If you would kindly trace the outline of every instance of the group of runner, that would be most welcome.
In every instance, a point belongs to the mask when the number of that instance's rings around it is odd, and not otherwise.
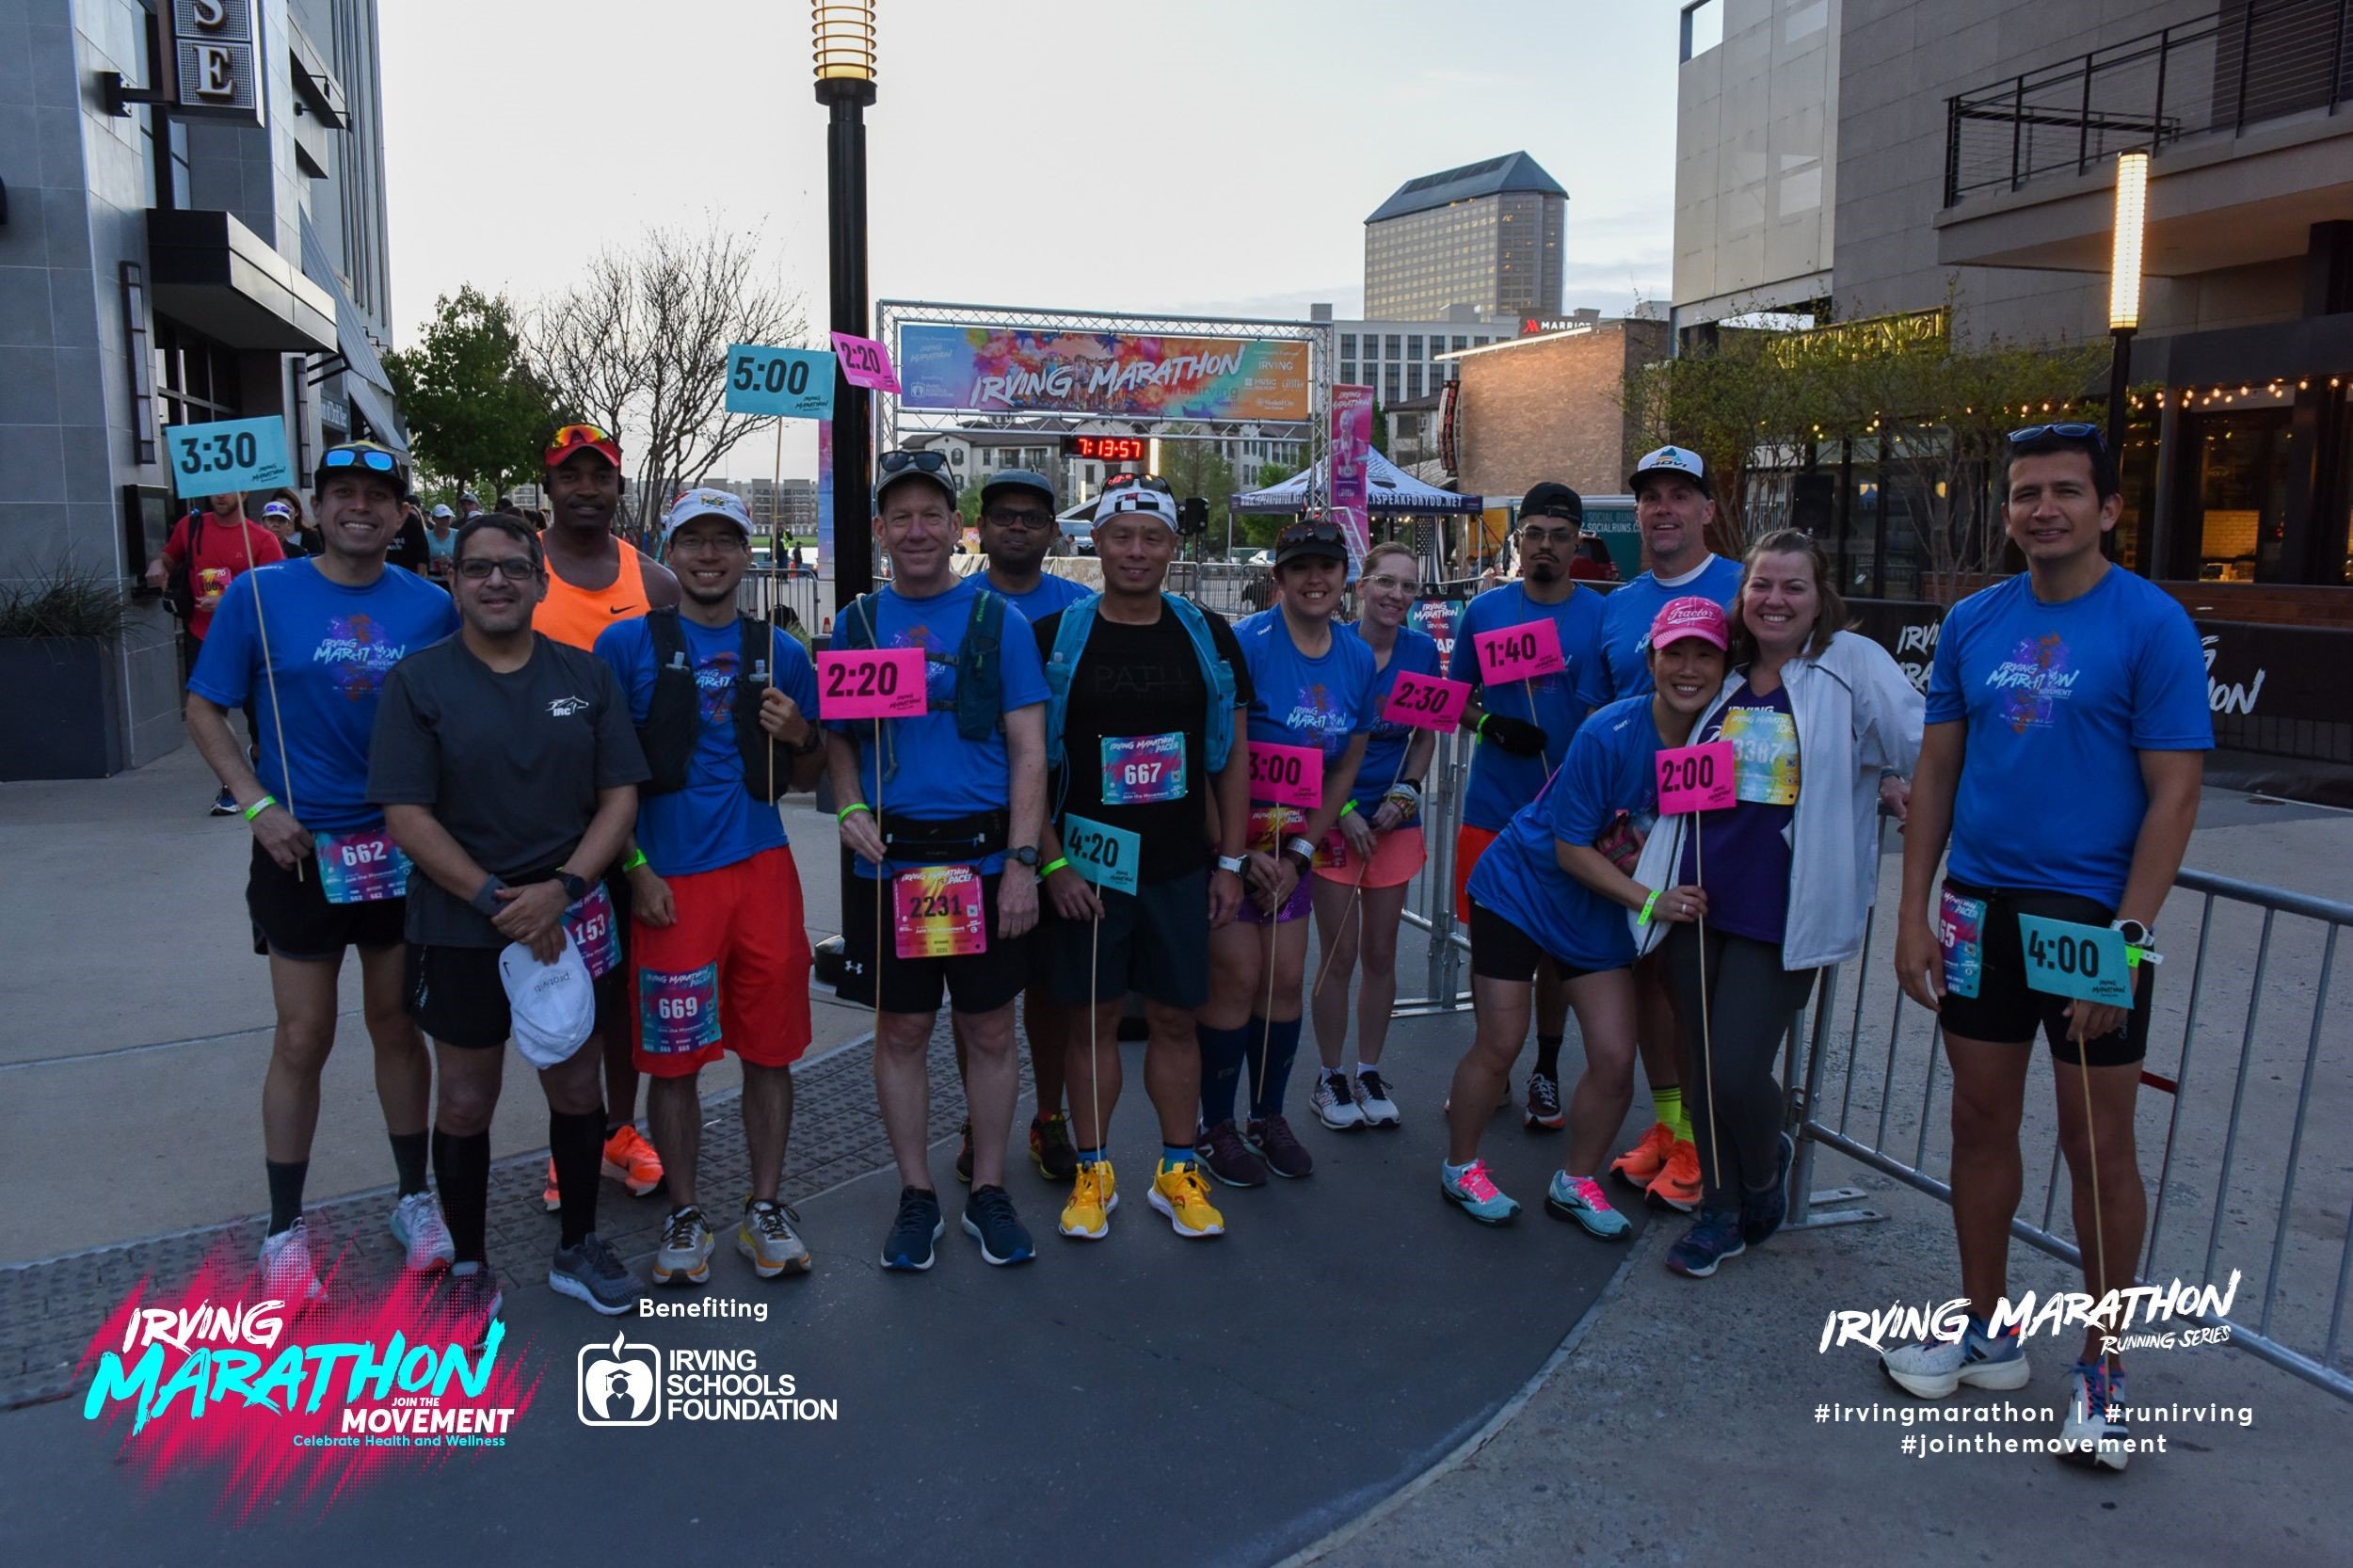
[[[1878,816],[1910,814],[1898,968],[1908,991],[1943,1009],[1957,1093],[1956,1222],[1977,1317],[1959,1344],[1890,1352],[1888,1369],[1928,1396],[2025,1379],[2023,1352],[1985,1331],[2017,1188],[2025,1045],[2039,1026],[2059,1062],[2064,1135],[2095,1294],[2130,1272],[2140,1190],[2130,1108],[2146,1000],[2130,1010],[2066,1003],[2030,988],[2017,913],[2115,923],[2153,955],[2150,930],[2194,820],[2199,751],[2209,745],[2201,660],[2186,616],[2099,552],[2116,510],[2114,465],[2089,427],[2038,426],[2013,438],[2008,520],[2028,573],[1958,606],[1941,640],[1925,707],[1891,657],[1847,629],[1818,546],[1798,530],[1757,540],[1738,561],[1711,553],[1714,504],[1696,454],[1670,445],[1630,476],[1650,570],[1604,597],[1572,578],[1583,504],[1566,486],[1540,484],[1522,501],[1520,576],[1465,610],[1443,671],[1436,643],[1408,623],[1420,567],[1409,549],[1382,546],[1355,564],[1357,620],[1340,619],[1353,565],[1337,524],[1313,517],[1283,528],[1274,604],[1234,624],[1166,592],[1177,508],[1155,478],[1120,476],[1104,491],[1094,528],[1102,588],[1043,574],[1058,499],[1044,476],[1000,472],[982,496],[986,570],[959,575],[959,490],[935,453],[881,457],[872,529],[892,578],[837,616],[832,648],[922,677],[921,704],[899,717],[826,716],[802,646],[737,608],[751,523],[728,492],[695,488],[662,521],[666,568],[614,536],[622,454],[609,434],[568,425],[544,454],[552,521],[476,513],[440,543],[449,591],[386,565],[410,496],[402,456],[364,442],[328,448],[313,476],[317,552],[233,575],[216,590],[189,680],[194,741],[251,827],[250,916],[279,1011],[263,1097],[272,1288],[297,1299],[320,1289],[301,1208],[322,1066],[335,1037],[336,979],[346,948],[359,953],[397,1195],[389,1221],[412,1269],[446,1270],[464,1304],[488,1322],[489,1126],[512,1037],[549,1104],[550,1285],[602,1312],[631,1310],[641,1283],[597,1232],[599,1183],[670,1200],[652,1270],[657,1283],[707,1280],[716,1240],[699,1191],[700,1068],[733,1051],[742,1064],[751,1187],[734,1219],[734,1242],[763,1277],[807,1270],[779,1189],[793,1110],[791,1067],[809,1044],[809,958],[798,872],[775,803],[825,777],[840,824],[844,999],[874,1010],[876,1095],[902,1183],[884,1267],[931,1268],[946,1223],[928,1159],[929,1041],[944,997],[968,1106],[961,1224],[991,1264],[1036,1255],[1004,1179],[1018,1093],[1016,998],[1038,1092],[1027,1144],[1047,1178],[1070,1182],[1056,1229],[1099,1240],[1119,1208],[1108,1128],[1125,1084],[1117,1035],[1130,992],[1144,1004],[1144,1083],[1160,1142],[1146,1204],[1181,1238],[1222,1234],[1210,1182],[1238,1190],[1310,1176],[1315,1161],[1285,1115],[1305,1013],[1318,1032],[1317,1120],[1336,1131],[1402,1119],[1381,1066],[1404,891],[1427,855],[1420,816],[1435,737],[1383,716],[1401,675],[1471,689],[1462,724],[1477,740],[1454,849],[1477,1029],[1454,1072],[1439,1185],[1471,1219],[1512,1221],[1479,1147],[1533,1022],[1538,1055],[1517,1103],[1525,1125],[1565,1142],[1545,1207],[1614,1241],[1631,1228],[1603,1174],[1610,1150],[1643,1064],[1655,1124],[1605,1168],[1692,1222],[1666,1256],[1694,1279],[1775,1234],[1785,1209],[1791,1149],[1773,1058],[1821,969],[1856,955],[1879,878]],[[1729,808],[1659,815],[1656,755],[1729,742],[1737,778]],[[1540,674],[1486,656],[1494,633],[1542,622],[1560,651]],[[2075,1370],[2079,1408],[2098,1411],[2121,1384],[2092,1346]],[[258,757],[232,738],[230,708],[254,707]],[[1561,1045],[1577,1014],[1583,1063],[1565,1086]],[[636,1128],[638,1079],[651,1078],[649,1141]]]

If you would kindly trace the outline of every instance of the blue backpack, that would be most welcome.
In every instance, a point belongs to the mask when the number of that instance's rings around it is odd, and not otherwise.
[[[1205,728],[1208,772],[1214,774],[1225,768],[1233,742],[1237,681],[1231,667],[1218,652],[1204,614],[1188,600],[1162,593],[1161,600],[1187,632],[1210,696]],[[1048,768],[1060,768],[1065,760],[1064,734],[1070,694],[1079,662],[1095,622],[1101,596],[1095,593],[1063,609],[1045,672],[1049,690],[1046,737]]]

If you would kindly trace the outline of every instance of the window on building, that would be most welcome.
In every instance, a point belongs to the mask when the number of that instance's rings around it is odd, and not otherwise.
[[[1386,366],[1385,384],[1385,395],[1384,401],[1393,404],[1401,400],[1401,366],[1393,363]]]
[[[1419,399],[1423,394],[1423,384],[1424,367],[1419,361],[1408,364],[1406,376],[1407,394],[1410,399]]]
[[[1344,332],[1340,337],[1340,353],[1343,358],[1352,358],[1355,355],[1357,343],[1356,334]]]
[[[1357,364],[1352,360],[1343,360],[1341,366],[1340,378],[1343,384],[1357,384]]]
[[[1720,45],[1722,40],[1724,0],[1696,0],[1686,7],[1681,13],[1681,60],[1688,61]]]
[[[243,411],[236,357],[229,350],[161,315],[155,319],[153,340],[155,408],[161,424],[195,424],[239,417]]]
[[[1385,359],[1393,360],[1401,358],[1401,335],[1388,333],[1385,337]]]
[[[1405,356],[1409,360],[1417,361],[1423,360],[1423,338],[1418,335],[1408,336]]]
[[[1452,351],[1460,352],[1468,345],[1465,336],[1457,335],[1450,337],[1450,347]]]

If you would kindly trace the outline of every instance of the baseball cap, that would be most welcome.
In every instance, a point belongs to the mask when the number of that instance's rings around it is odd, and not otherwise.
[[[598,425],[584,424],[562,425],[553,435],[544,453],[544,465],[550,469],[559,466],[572,456],[583,451],[592,451],[602,456],[616,469],[622,467],[622,456],[616,439]]]
[[[294,509],[287,504],[281,501],[271,501],[264,505],[261,510],[261,516],[267,518],[280,518],[292,520],[295,517]]]
[[[1173,534],[1180,530],[1175,496],[1165,481],[1151,476],[1122,474],[1111,477],[1096,509],[1094,520],[1097,527],[1122,514],[1147,515],[1164,523]]]
[[[1646,648],[1659,648],[1680,640],[1694,638],[1707,642],[1721,650],[1728,649],[1729,636],[1728,624],[1722,606],[1704,597],[1689,596],[1667,601],[1654,618],[1645,640]]]
[[[960,501],[960,488],[948,472],[948,456],[940,451],[901,449],[883,454],[876,461],[876,480],[872,491],[873,503],[878,511],[890,486],[909,477],[925,479],[939,488],[946,495],[952,507]]]
[[[665,514],[663,526],[663,538],[665,543],[687,522],[705,517],[720,517],[734,524],[748,541],[755,531],[744,501],[730,491],[699,486],[682,492],[672,504]]]
[[[1705,465],[1699,455],[1688,449],[1671,444],[1655,450],[1641,458],[1628,481],[1628,490],[1639,494],[1643,477],[1655,473],[1674,473],[1688,479],[1705,495],[1712,497],[1712,489],[1705,472]]]
[[[1519,515],[1523,521],[1531,517],[1552,517],[1581,524],[1585,516],[1581,498],[1576,490],[1562,484],[1546,481],[1537,484],[1528,491],[1521,504]]]
[[[432,508],[431,515],[434,519],[454,519],[456,515],[452,508],[446,504],[438,504]]]
[[[1294,559],[1325,559],[1347,564],[1350,558],[1345,539],[1338,524],[1326,519],[1309,518],[1287,525],[1277,534],[1273,565],[1279,567]]]
[[[1056,504],[1057,498],[1051,484],[1043,474],[1030,470],[1009,469],[998,472],[983,488],[981,497],[982,505],[984,511],[995,493],[1003,488],[1025,488],[1042,494],[1050,511]]]
[[[408,463],[403,454],[374,441],[359,440],[330,445],[321,453],[313,476],[312,493],[322,492],[330,475],[358,473],[372,474],[391,481],[402,502],[410,499],[410,476]]]
[[[510,1003],[512,1038],[519,1051],[536,1067],[550,1067],[565,1062],[577,1052],[594,1027],[596,1005],[594,985],[582,954],[568,929],[562,953],[553,963],[542,964],[520,942],[507,944],[499,956],[500,975]]]

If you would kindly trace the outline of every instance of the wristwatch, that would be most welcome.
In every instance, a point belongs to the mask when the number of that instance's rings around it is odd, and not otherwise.
[[[1034,872],[1040,864],[1039,851],[1033,846],[1022,845],[1010,851],[1008,856],[1011,859]]]
[[[2135,920],[2121,919],[2112,922],[2112,928],[2121,935],[2127,946],[2147,950],[2153,946],[2153,928]]]
[[[1229,856],[1220,855],[1215,858],[1219,870],[1239,875],[1242,873],[1246,865],[1246,857],[1242,856]]]
[[[559,868],[554,877],[562,886],[568,902],[576,903],[586,896],[590,890],[588,883],[583,878],[566,870]]]

